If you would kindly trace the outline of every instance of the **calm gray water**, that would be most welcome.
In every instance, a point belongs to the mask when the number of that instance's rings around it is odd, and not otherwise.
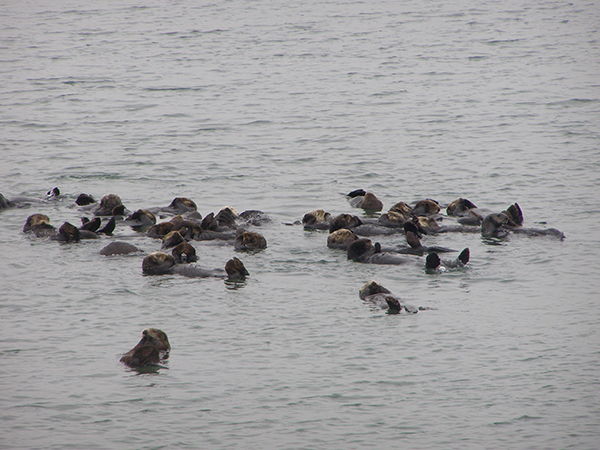
[[[0,449],[255,449],[433,449],[595,449],[600,438],[600,287],[598,190],[600,186],[600,8],[596,2],[512,2],[278,1],[148,2],[6,2],[0,5],[0,191],[4,196],[40,199],[55,185],[65,194],[60,202],[42,202],[0,213]],[[161,244],[120,224],[114,237],[68,245],[24,235],[21,230],[30,213],[45,213],[56,227],[66,221],[78,224],[83,213],[71,205],[82,191],[96,197],[117,193],[129,210],[166,205],[179,195],[193,199],[203,216],[229,205],[238,210],[261,209],[274,221],[261,229],[269,248],[254,254],[236,253],[231,246],[194,242],[202,267],[220,267],[234,254],[243,260],[251,275],[244,285],[230,286],[221,280],[141,275],[141,256],[105,258],[97,252],[112,239],[126,240],[151,253]],[[422,259],[403,267],[361,265],[326,247],[326,234],[286,225],[313,209],[356,213],[341,194],[359,188],[375,192],[387,209],[397,202],[434,198],[444,205],[461,196],[497,212],[518,201],[528,226],[559,228],[567,239],[515,236],[492,245],[476,234],[425,236],[425,244],[472,249],[467,269],[434,275],[424,273]],[[150,374],[129,370],[118,361],[148,327],[163,328],[173,345],[168,366]],[[407,302],[437,309],[413,315],[390,315],[361,303],[357,290],[369,280],[377,280]],[[402,243],[402,236],[380,239],[383,244]]]

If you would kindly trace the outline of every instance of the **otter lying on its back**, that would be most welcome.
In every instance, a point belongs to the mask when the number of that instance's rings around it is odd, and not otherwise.
[[[194,265],[182,264],[177,264],[173,256],[162,252],[153,252],[145,257],[142,264],[143,274],[150,275],[179,274],[188,277],[198,277],[200,278],[213,277],[225,278],[231,280],[243,280],[249,274],[242,262],[238,258],[234,257],[227,262],[224,269],[205,269]]]

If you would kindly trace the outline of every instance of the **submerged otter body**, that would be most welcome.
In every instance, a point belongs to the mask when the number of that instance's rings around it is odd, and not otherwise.
[[[166,333],[160,329],[150,328],[142,331],[142,338],[135,347],[123,355],[120,361],[130,367],[135,368],[143,367],[157,364],[167,359],[171,348]]]
[[[133,253],[142,252],[140,248],[128,243],[119,241],[115,241],[102,248],[99,253],[104,256],[125,255]]]

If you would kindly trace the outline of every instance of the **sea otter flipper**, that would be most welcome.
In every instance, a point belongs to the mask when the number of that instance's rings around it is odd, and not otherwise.
[[[470,251],[468,247],[467,247],[459,254],[458,259],[459,260],[461,261],[463,265],[465,265],[469,262],[470,256]]]

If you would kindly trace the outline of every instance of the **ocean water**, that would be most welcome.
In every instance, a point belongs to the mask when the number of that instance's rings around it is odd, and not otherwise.
[[[0,211],[0,449],[170,449],[199,448],[336,449],[393,448],[430,449],[596,449],[600,438],[600,245],[598,193],[600,186],[600,7],[594,2],[501,2],[283,1],[149,2],[6,2],[0,6],[0,192],[8,199],[28,198],[27,206]],[[128,210],[168,205],[176,197],[191,197],[203,216],[226,207],[263,210],[274,220],[259,229],[269,247],[257,253],[237,253],[230,244],[194,242],[201,267],[218,268],[237,255],[251,274],[243,284],[232,284],[223,280],[141,275],[142,255],[103,257],[98,252],[111,240],[124,240],[152,253],[161,243],[118,223],[114,236],[67,245],[21,233],[28,215],[46,213],[56,227],[90,214],[72,206],[78,194],[119,194]],[[394,203],[433,198],[444,206],[460,196],[497,212],[518,201],[528,227],[561,229],[566,239],[517,235],[492,243],[474,232],[424,236],[424,244],[471,249],[471,260],[464,269],[427,275],[422,257],[404,266],[376,266],[348,261],[344,252],[326,248],[327,233],[291,225],[312,209],[359,214],[342,195],[360,187],[376,194],[388,210]],[[137,372],[119,363],[120,355],[133,347],[148,326],[164,329],[172,345],[170,360],[158,370]],[[389,315],[360,301],[357,290],[374,279],[411,304],[433,308],[414,315]],[[59,200],[45,201],[45,193],[57,185],[63,194]],[[404,243],[400,235],[377,238],[384,245]]]

